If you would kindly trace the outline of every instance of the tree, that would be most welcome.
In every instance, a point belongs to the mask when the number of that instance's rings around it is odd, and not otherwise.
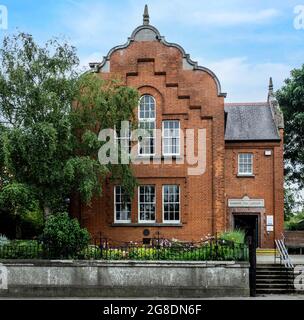
[[[12,213],[15,219],[16,225],[16,239],[20,239],[22,235],[21,226],[21,217],[27,210],[31,210],[34,202],[33,199],[33,195],[31,191],[28,186],[20,183],[13,182],[4,186],[0,194],[0,204],[2,208],[6,208],[12,211]]]
[[[294,214],[295,212],[296,202],[294,194],[294,190],[288,186],[287,187],[287,183],[285,186],[284,193],[284,220],[286,221],[290,219]]]
[[[75,48],[56,40],[50,40],[42,47],[38,46],[31,35],[21,33],[10,37],[5,37],[0,53],[0,109],[3,128],[0,132],[0,156],[2,193],[6,184],[17,183],[28,188],[46,214],[53,212],[64,212],[67,208],[67,199],[74,193],[80,194],[82,200],[89,203],[93,196],[101,192],[104,179],[108,177],[118,178],[131,194],[136,182],[128,165],[101,165],[97,158],[97,152],[102,143],[96,137],[102,128],[119,128],[121,120],[132,119],[133,111],[137,104],[138,95],[136,90],[121,85],[118,81],[112,80],[105,81],[99,78],[97,74],[87,73],[80,75],[78,71],[78,60]]]
[[[292,70],[290,78],[285,80],[285,84],[277,93],[277,98],[283,112],[285,121],[285,154],[284,152],[286,175],[288,181],[298,184],[300,188],[304,188],[304,63],[301,68]]]

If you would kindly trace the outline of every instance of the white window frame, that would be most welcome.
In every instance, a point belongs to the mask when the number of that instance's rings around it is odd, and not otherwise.
[[[118,187],[123,188],[119,185],[115,185],[117,186],[114,186],[114,223],[131,223],[132,207],[132,203],[130,198],[130,202],[131,207],[130,214],[130,219],[128,220],[117,220],[116,216],[117,218],[116,212],[117,214],[116,207],[116,187]]]
[[[122,136],[124,137],[119,136],[115,126],[114,127],[114,140],[115,146],[119,147],[117,146],[122,143],[120,142],[124,140],[128,141],[128,153],[130,156],[132,147],[131,140],[131,125],[129,128],[129,132],[128,130],[129,135],[128,137],[126,136]],[[119,133],[120,135],[120,130]]]
[[[253,153],[245,152],[243,152],[238,154],[238,175],[242,176],[246,176],[253,175],[253,168],[254,162]],[[240,167],[241,169],[241,156],[243,156],[244,155],[250,155],[251,159],[251,171],[243,172],[241,172]],[[243,163],[242,163],[243,166],[245,164]]]
[[[156,185],[150,184],[146,185],[142,185],[138,186],[138,222],[141,223],[156,223],[156,191]],[[140,187],[144,187],[146,186],[150,186],[154,187],[154,191],[155,199],[153,205],[154,203],[155,210],[155,214],[154,212],[155,218],[154,220],[141,220],[140,203],[141,205],[140,198]]]
[[[140,97],[138,105],[138,119],[139,125],[141,122],[150,123],[154,123],[154,134],[153,138],[154,142],[154,153],[140,153],[140,147],[141,149],[140,142],[139,140],[138,142],[138,156],[142,157],[149,156],[155,156],[156,146],[156,137],[155,133],[156,127],[156,101],[154,97],[152,95],[148,94],[145,94]],[[154,118],[141,118],[140,113],[140,106],[141,100],[146,96],[148,96],[152,98],[154,102]]]
[[[176,223],[180,223],[181,219],[181,190],[180,185],[176,184],[167,184],[162,186],[162,219],[163,223],[169,223],[167,224]],[[176,186],[178,187],[179,197],[179,203],[178,201],[179,207],[179,219],[177,220],[165,220],[165,215],[164,204],[165,206],[164,195],[165,195],[164,190],[166,186]],[[174,202],[171,204],[175,204],[178,202]]]
[[[180,156],[181,152],[181,141],[180,124],[180,120],[173,120],[169,119],[167,120],[163,120],[162,123],[162,152],[164,156]],[[177,145],[179,152],[173,153],[165,153],[165,127],[164,129],[165,122],[177,122],[178,124],[178,145]]]

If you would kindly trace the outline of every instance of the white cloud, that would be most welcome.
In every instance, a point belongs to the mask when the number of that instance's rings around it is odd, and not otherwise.
[[[121,10],[117,10],[117,6],[111,2],[96,0],[82,1],[68,0],[60,10],[60,23],[70,36],[72,40],[77,46],[90,45],[108,46],[113,45],[113,41],[121,41],[117,43],[120,43],[130,35],[133,29],[141,23],[144,3],[140,4],[138,0],[130,0],[121,5]],[[269,22],[281,14],[277,9],[269,8],[249,8],[244,5],[240,6],[238,1],[226,2],[221,1],[217,2],[204,2],[193,0],[186,1],[182,0],[171,1],[155,0],[149,5],[151,23],[157,26],[169,22],[174,26],[174,24],[189,26],[212,26],[212,28],[232,26],[237,26],[247,24],[259,24]]]
[[[215,2],[211,1],[205,1],[202,3],[201,1],[191,0],[186,1],[182,0],[170,1],[157,0],[151,3],[151,7],[152,17],[158,20],[163,20],[176,21],[183,25],[196,25],[203,26],[210,25],[215,28],[218,27],[235,26],[247,24],[259,24],[271,22],[281,14],[281,12],[274,8],[257,7],[259,6],[253,7],[241,1],[224,1],[219,0]]]
[[[80,49],[81,57],[81,65],[87,67],[89,62],[102,61],[102,56],[107,54],[108,50],[116,45],[124,43],[135,27],[141,24],[144,2],[139,4],[139,0],[130,0],[120,6],[122,10],[117,10],[117,6],[110,2],[94,0],[82,2],[71,1],[61,12],[62,24],[75,45]],[[149,2],[149,7],[151,24],[157,26],[161,32],[163,24],[170,23],[174,31],[174,25],[184,26],[203,25],[209,28],[236,26],[236,30],[242,30],[239,26],[251,24],[262,24],[271,22],[282,13],[278,10],[260,5],[249,6],[237,0],[226,1],[220,0],[216,2],[191,0],[186,1],[182,0],[170,1],[154,0]],[[201,65],[208,67],[216,73],[222,85],[222,90],[228,94],[226,101],[264,101],[267,96],[268,79],[272,75],[275,87],[278,88],[283,84],[283,80],[288,77],[292,67],[286,63],[249,61],[247,57],[239,57],[236,52],[236,57],[218,60],[210,59],[197,59]],[[236,31],[235,36],[239,36],[240,32]],[[263,37],[263,33],[258,36]]]
[[[268,22],[279,15],[279,12],[275,9],[271,8],[263,10],[255,11],[236,11],[226,12],[228,11],[220,12],[203,12],[205,11],[194,12],[192,16],[194,18],[189,20],[196,24],[203,24],[203,25],[207,24],[217,26],[231,26],[243,24],[258,24]]]
[[[103,59],[103,54],[100,52],[95,52],[93,53],[88,55],[82,56],[80,56],[80,68],[82,68],[88,70],[89,68],[89,63],[94,62],[101,62]]]
[[[94,47],[98,46],[98,49],[107,50],[118,43],[124,42],[131,33],[134,28],[141,22],[141,18],[139,15],[135,21],[134,17],[134,11],[127,6],[125,14],[122,10],[116,10],[114,5],[110,1],[108,2],[95,0],[80,2],[69,0],[69,2],[62,8],[60,13],[61,17],[60,22],[68,34],[75,45],[79,47],[83,47],[87,46]]]
[[[227,97],[226,102],[249,102],[266,101],[267,95],[269,77],[272,76],[275,89],[279,89],[283,85],[283,81],[287,78],[292,67],[286,64],[269,62],[267,63],[255,63],[251,62],[245,57],[233,57],[235,58],[224,59],[217,61],[210,61],[203,59],[198,59],[199,63],[200,64],[211,69],[218,77],[221,83],[223,92],[227,92]]]

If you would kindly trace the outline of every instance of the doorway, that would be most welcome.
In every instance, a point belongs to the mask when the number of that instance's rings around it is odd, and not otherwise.
[[[245,233],[245,241],[248,245],[248,241],[251,237],[258,247],[260,243],[259,234],[259,229],[258,225],[259,217],[257,214],[236,214],[238,215],[234,215],[234,229],[239,229],[244,231]]]

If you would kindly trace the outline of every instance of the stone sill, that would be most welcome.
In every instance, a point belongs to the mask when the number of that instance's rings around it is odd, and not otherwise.
[[[170,159],[175,160],[179,160],[183,159],[183,156],[179,155],[165,156],[159,156],[155,155],[147,156],[149,155],[145,155],[141,156],[137,156],[136,155],[135,160],[139,161],[140,160],[168,160]]]
[[[184,225],[181,223],[112,223],[111,226],[114,227],[181,227]]]
[[[247,174],[241,175],[243,174],[237,174],[237,177],[240,178],[255,178],[255,175],[253,174]]]

